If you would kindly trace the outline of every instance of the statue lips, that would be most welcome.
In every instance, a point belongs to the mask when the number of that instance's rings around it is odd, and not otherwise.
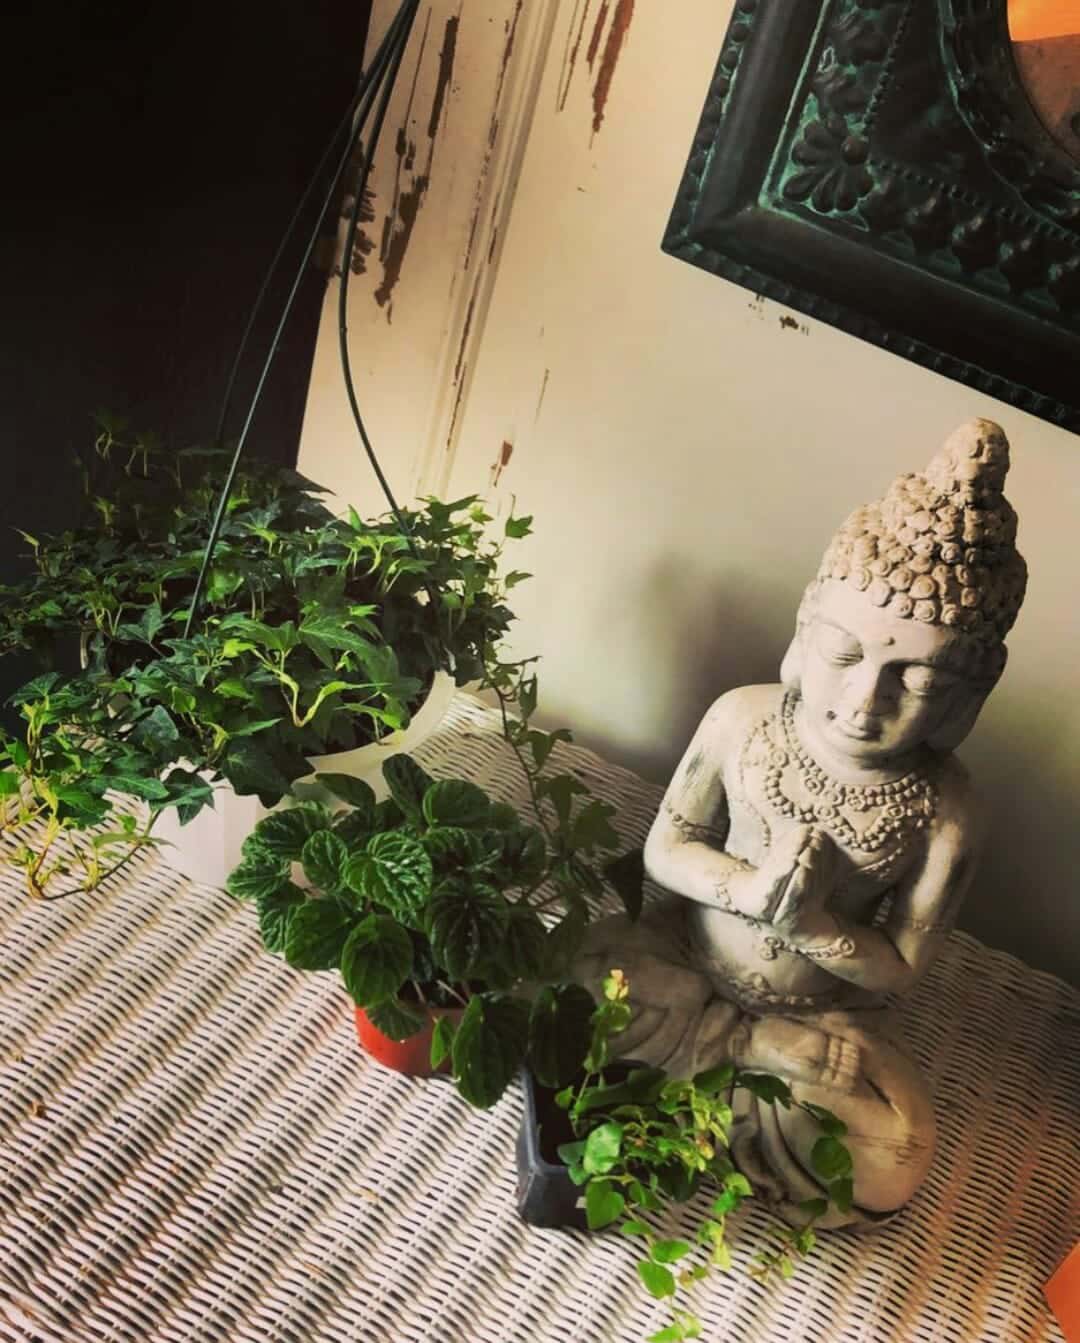
[[[881,726],[872,721],[860,722],[842,718],[833,711],[829,711],[827,717],[844,736],[859,741],[866,741],[875,740],[881,736]]]

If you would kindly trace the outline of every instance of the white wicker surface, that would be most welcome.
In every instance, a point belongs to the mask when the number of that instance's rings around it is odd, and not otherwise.
[[[410,1081],[368,1062],[354,1042],[349,1004],[334,975],[299,974],[261,952],[251,908],[175,876],[161,857],[148,855],[96,894],[47,905],[29,902],[9,872],[0,889],[0,1337],[20,1343],[240,1343],[375,1343],[636,1343],[666,1318],[639,1288],[632,1248],[619,1237],[531,1230],[515,1215],[513,1149],[521,1108],[516,1086],[491,1113],[472,1112],[447,1084]],[[866,1236],[834,1232],[787,1286],[763,1289],[741,1271],[771,1219],[754,1207],[738,1218],[736,1269],[708,1287],[697,1303],[709,1341],[888,1343],[1061,1339],[1038,1289],[1079,1233],[1080,994],[958,933],[906,1013],[908,1035],[934,1084],[941,1124],[940,1156],[918,1200],[891,1224]],[[417,753],[434,773],[467,776],[511,798],[520,786],[489,711],[460,696],[443,730]],[[645,833],[659,790],[575,747],[561,757],[619,807],[627,841]]]

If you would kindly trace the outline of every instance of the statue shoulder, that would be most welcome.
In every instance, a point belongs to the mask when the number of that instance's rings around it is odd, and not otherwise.
[[[728,739],[741,738],[764,719],[777,712],[782,705],[784,688],[778,683],[737,687],[719,697],[712,705],[705,716],[702,726]]]
[[[937,794],[934,819],[931,829],[931,837],[946,841],[951,847],[968,850],[979,847],[985,827],[985,819],[982,798],[967,769],[954,756],[948,755],[940,762],[936,782]]]

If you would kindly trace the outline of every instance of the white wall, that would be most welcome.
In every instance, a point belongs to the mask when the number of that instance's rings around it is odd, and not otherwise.
[[[518,590],[519,650],[542,653],[541,690],[548,717],[573,725],[578,739],[662,781],[712,698],[739,683],[775,679],[799,597],[835,527],[854,505],[878,496],[899,471],[922,468],[954,425],[975,414],[1001,420],[1015,449],[1008,493],[1021,518],[1020,542],[1032,572],[1027,602],[1010,640],[1011,664],[962,755],[982,784],[995,818],[989,852],[962,921],[971,932],[1038,965],[1080,980],[1080,829],[1073,821],[1080,755],[1075,530],[1080,511],[1080,439],[806,318],[784,327],[782,308],[661,253],[659,245],[731,6],[687,0],[674,23],[668,7],[638,2],[613,76],[603,125],[593,133],[592,77],[580,56],[561,112],[569,52],[582,9],[565,0],[559,10],[470,386],[451,451],[420,472],[403,447],[382,441],[405,492],[424,486],[452,496],[488,488],[502,443],[514,446],[491,497],[497,507],[535,513],[536,536],[516,548],[513,564],[537,575]],[[394,414],[373,382],[368,389],[375,434]],[[309,413],[310,434],[317,437],[322,400],[339,394],[315,383]],[[353,480],[338,463],[339,488]]]

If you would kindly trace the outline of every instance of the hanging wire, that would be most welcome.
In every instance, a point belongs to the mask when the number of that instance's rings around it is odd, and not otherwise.
[[[260,374],[219,498],[184,628],[184,638],[190,637],[249,431],[288,318],[320,234],[323,220],[335,198],[340,180],[353,157],[376,98],[382,90],[377,117],[377,130],[381,128],[393,83],[399,69],[420,0],[405,0],[388,29],[365,76],[353,107],[359,102],[353,133],[340,157],[297,271]],[[374,142],[366,155],[357,194],[358,201],[370,167]],[[337,140],[340,131],[336,131],[330,148]],[[295,216],[288,231],[295,226]],[[277,266],[277,255],[271,265]]]

